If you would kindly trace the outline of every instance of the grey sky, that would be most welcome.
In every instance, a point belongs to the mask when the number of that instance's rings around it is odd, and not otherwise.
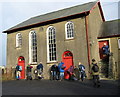
[[[0,27],[0,31],[1,32],[10,28],[32,17],[43,14],[50,12],[51,12],[65,8],[66,8],[80,4],[86,3],[95,0],[1,0],[0,3],[0,12],[1,14],[0,19],[0,23],[2,26]],[[100,0],[102,7],[106,22],[107,21],[117,19],[118,19],[118,1],[120,0]],[[0,62],[2,62],[0,65],[5,65],[6,63],[6,34],[2,34],[0,33],[0,54],[2,57],[2,59],[0,55]]]

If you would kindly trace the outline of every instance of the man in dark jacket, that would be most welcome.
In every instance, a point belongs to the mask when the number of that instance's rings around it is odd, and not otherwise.
[[[94,87],[100,87],[99,74],[99,68],[97,64],[95,59],[92,59],[92,65],[91,72],[92,70],[93,81]]]
[[[43,66],[41,61],[39,65],[37,65],[37,69],[41,69],[39,70],[43,71]]]
[[[51,80],[56,80],[57,78],[57,76],[58,68],[56,64],[52,65],[50,70],[51,74]]]
[[[83,81],[86,76],[85,69],[85,67],[80,61],[78,67],[79,69],[80,79]]]
[[[43,66],[41,61],[40,64],[37,65],[37,72],[38,70],[37,75],[39,79],[43,78]]]

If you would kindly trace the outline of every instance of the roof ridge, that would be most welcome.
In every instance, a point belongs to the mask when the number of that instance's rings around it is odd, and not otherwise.
[[[53,11],[43,14],[36,16],[32,16],[34,17],[28,18],[31,19],[37,17],[38,17],[50,14],[55,13],[59,11],[63,11],[69,9],[76,8],[74,7],[82,6],[95,2],[97,3],[99,0],[95,0],[95,1],[88,2],[86,3],[80,4],[70,7],[64,8],[59,10]]]

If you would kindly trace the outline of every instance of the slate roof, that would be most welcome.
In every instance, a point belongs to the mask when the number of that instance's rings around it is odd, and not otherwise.
[[[120,29],[119,31],[120,27],[120,19],[116,19],[118,20],[107,21],[102,23],[100,31],[98,38],[98,39],[103,38],[117,37],[119,36],[120,38]]]
[[[71,16],[77,14],[78,14],[89,11],[92,9],[92,6],[93,8],[98,1],[93,1],[95,2],[90,2],[85,4],[79,5],[72,7],[64,9],[49,13],[41,15],[34,17],[31,18],[13,27],[5,31],[4,32],[4,33],[11,30],[16,29],[27,26],[32,25],[39,23],[42,23],[43,22],[52,20],[66,17]]]

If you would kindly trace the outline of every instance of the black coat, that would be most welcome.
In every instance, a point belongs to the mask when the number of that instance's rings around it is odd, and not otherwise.
[[[52,71],[59,72],[58,66],[54,65],[52,65],[51,70]]]

